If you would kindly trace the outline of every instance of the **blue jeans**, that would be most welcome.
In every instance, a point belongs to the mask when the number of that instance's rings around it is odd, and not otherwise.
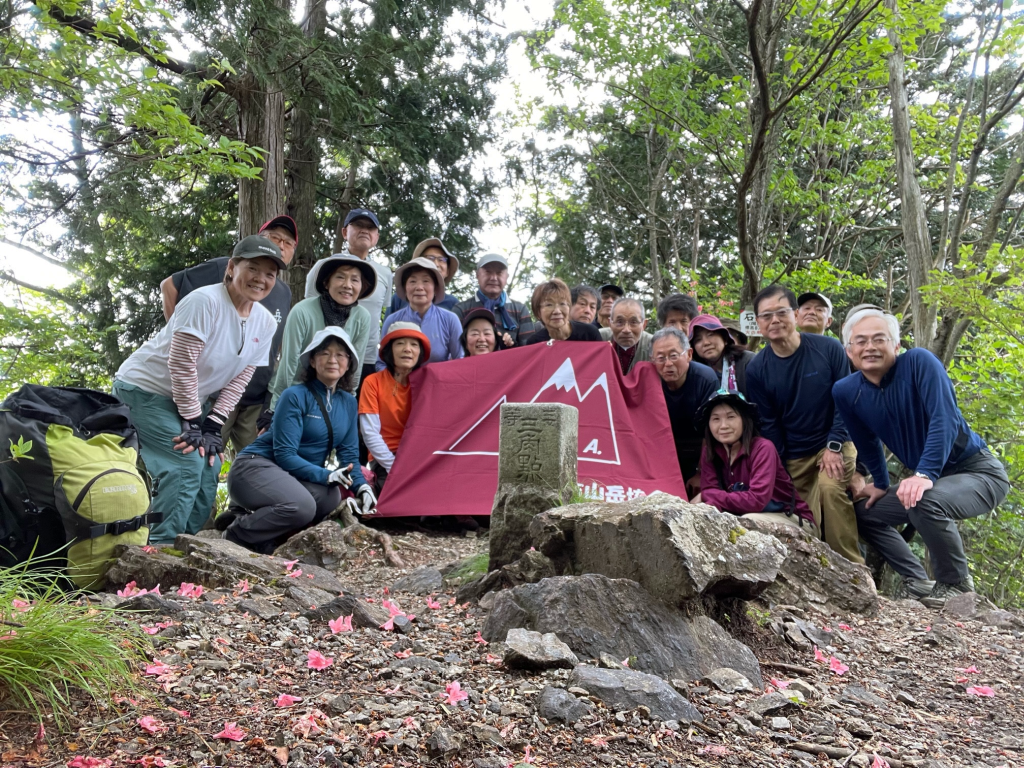
[[[132,420],[139,434],[141,454],[147,470],[154,480],[156,492],[152,502],[153,512],[163,512],[163,520],[150,529],[150,541],[155,544],[170,545],[180,533],[194,534],[199,532],[210,515],[215,503],[220,461],[215,457],[213,467],[196,450],[184,456],[181,451],[173,451],[173,439],[182,433],[181,418],[172,399],[115,380],[112,390],[114,395],[129,407]]]
[[[862,500],[855,505],[859,535],[874,547],[897,573],[906,578],[927,579],[927,574],[918,559],[894,526],[910,522],[917,529],[928,549],[935,581],[954,584],[966,581],[969,576],[968,564],[956,521],[976,517],[991,511],[1005,499],[1009,489],[1009,483],[1003,464],[984,448],[981,452],[947,469],[930,490],[924,492],[921,500],[913,509],[905,509],[896,494],[898,486],[891,486],[886,494],[868,510]]]

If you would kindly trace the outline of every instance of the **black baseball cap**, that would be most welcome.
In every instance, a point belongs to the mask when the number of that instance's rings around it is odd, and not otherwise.
[[[268,239],[259,235],[251,235],[242,239],[233,249],[232,258],[254,259],[263,257],[270,258],[275,261],[280,269],[284,269],[288,266],[283,259],[279,247]]]
[[[371,210],[360,208],[350,210],[344,220],[343,226],[347,226],[354,220],[358,218],[364,218],[370,220],[376,228],[380,229],[380,225],[376,215]]]
[[[624,291],[620,286],[613,284],[606,284],[601,286],[599,290],[602,295],[606,292],[611,292],[617,294],[621,299],[625,295]]]
[[[298,242],[297,226],[293,218],[287,215],[280,215],[264,223],[259,230],[259,234],[268,230],[276,228],[282,228],[290,232],[293,238]]]

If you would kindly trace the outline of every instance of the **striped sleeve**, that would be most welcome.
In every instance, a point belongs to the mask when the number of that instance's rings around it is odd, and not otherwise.
[[[255,365],[249,365],[237,376],[222,389],[213,408],[213,413],[221,416],[225,422],[237,405],[243,394],[256,369]]]
[[[168,358],[168,366],[172,389],[172,398],[181,417],[188,420],[197,419],[201,416],[202,410],[198,395],[198,384],[197,361],[205,346],[204,342],[191,334],[175,332],[172,337]]]

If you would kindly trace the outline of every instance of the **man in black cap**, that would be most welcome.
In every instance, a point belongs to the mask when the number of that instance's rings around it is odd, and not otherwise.
[[[370,334],[364,350],[360,350],[362,369],[362,380],[374,372],[384,308],[390,304],[394,274],[389,267],[369,258],[369,252],[379,241],[379,222],[377,216],[369,209],[357,208],[348,212],[341,232],[347,246],[343,252],[358,257],[372,265],[377,274],[377,285],[373,293],[358,302],[371,316]],[[307,275],[305,291],[305,298],[317,296],[316,280],[324,258],[314,264]]]
[[[610,327],[612,306],[618,298],[623,298],[625,294],[623,289],[617,285],[613,284],[607,284],[600,287],[601,303],[595,323],[599,328],[606,328]]]
[[[256,439],[259,431],[258,419],[269,404],[269,385],[275,369],[285,322],[291,305],[291,293],[287,280],[280,276],[269,295],[260,302],[273,316],[277,323],[271,347],[269,365],[257,368],[237,405],[224,424],[221,432],[223,443],[237,453]],[[212,259],[177,272],[166,278],[160,284],[164,317],[169,320],[177,304],[196,288],[222,283],[230,257],[225,256]],[[293,219],[285,214],[268,220],[258,232],[279,247],[283,261],[287,266],[293,259],[298,238],[296,225]]]
[[[833,309],[830,299],[823,294],[816,292],[808,292],[800,295],[797,299],[797,305],[796,318],[797,326],[801,332],[823,335],[831,324]]]
[[[456,304],[452,310],[459,318],[461,322],[469,311],[481,307],[491,310],[495,316],[496,326],[506,348],[516,347],[525,345],[534,332],[534,324],[529,307],[508,297],[505,289],[509,276],[507,259],[499,253],[487,252],[480,257],[476,266],[476,276],[478,283],[478,289],[475,297]]]

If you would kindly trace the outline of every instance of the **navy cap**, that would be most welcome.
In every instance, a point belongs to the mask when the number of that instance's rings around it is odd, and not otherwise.
[[[347,227],[352,221],[358,218],[364,218],[370,220],[376,228],[380,228],[379,222],[375,214],[371,210],[360,208],[350,210],[344,220],[343,226]]]
[[[258,235],[250,235],[240,241],[233,249],[232,258],[252,259],[264,257],[272,259],[278,265],[279,269],[285,269],[288,265],[284,262],[279,247],[268,239]]]

